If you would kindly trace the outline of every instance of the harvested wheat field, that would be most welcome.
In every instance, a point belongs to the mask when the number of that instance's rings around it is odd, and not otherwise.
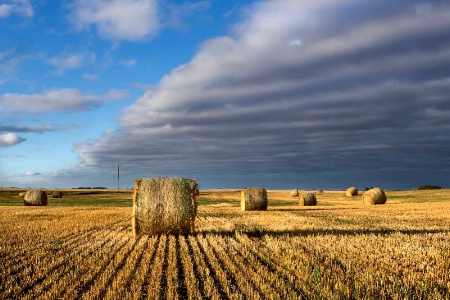
[[[430,191],[386,191],[387,201],[384,205],[367,206],[362,203],[361,195],[355,196],[350,202],[344,191],[325,191],[317,196],[317,206],[299,208],[297,199],[290,197],[290,191],[268,191],[269,205],[267,211],[240,211],[240,190],[212,190],[200,192],[194,235],[145,235],[135,238],[132,231],[132,213],[131,192],[103,194],[76,194],[52,201],[45,207],[26,207],[16,191],[0,192],[0,299],[269,299],[450,299],[450,190]],[[70,201],[81,204],[69,205]]]

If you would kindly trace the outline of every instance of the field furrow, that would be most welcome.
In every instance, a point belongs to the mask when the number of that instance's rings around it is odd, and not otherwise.
[[[84,247],[79,247],[75,250],[67,251],[66,260],[61,267],[56,269],[43,280],[39,284],[35,284],[30,292],[25,295],[23,299],[38,299],[36,298],[46,299],[57,298],[60,294],[65,292],[65,288],[68,288],[72,286],[75,279],[74,274],[81,272],[80,268],[86,263],[86,260],[90,259],[93,254],[101,248],[110,246],[113,237],[117,232],[103,232],[94,237],[92,241],[88,244],[83,241],[80,241],[79,245],[84,245]],[[89,245],[89,247],[85,247],[85,245]]]
[[[104,299],[106,291],[113,281],[118,272],[122,269],[125,264],[126,260],[130,254],[135,248],[139,240],[130,241],[130,236],[123,236],[124,244],[114,255],[109,255],[105,261],[110,263],[101,271],[98,275],[96,279],[88,291],[82,295],[82,299]]]
[[[221,288],[229,299],[238,299],[242,298],[242,293],[236,283],[234,278],[227,271],[216,256],[215,252],[212,250],[207,241],[206,238],[201,235],[197,235],[196,238],[197,241],[202,254],[205,258],[209,269],[214,273],[213,275],[218,281],[221,287]]]
[[[189,236],[187,240],[187,244],[189,248],[189,252],[192,253],[193,258],[194,262],[194,273],[198,279],[199,285],[199,289],[202,293],[202,298],[215,299],[228,299],[227,295],[225,291],[221,286],[217,277],[214,269],[212,269],[198,243],[197,239],[193,236]]]
[[[5,295],[14,294],[18,294],[23,296],[30,292],[34,289],[38,290],[48,282],[52,282],[53,277],[58,278],[60,273],[63,272],[64,268],[75,255],[79,255],[85,249],[94,249],[101,243],[105,233],[100,233],[100,239],[94,238],[94,241],[98,241],[98,243],[94,242],[94,244],[87,244],[83,239],[77,244],[72,244],[70,248],[65,249],[63,244],[58,244],[58,248],[51,248],[37,249],[35,255],[31,257],[30,261],[24,264],[25,268],[20,272],[9,278],[15,278],[17,283],[16,287],[11,287],[10,293]]]
[[[234,261],[234,257],[235,258],[229,250],[229,247],[220,242],[224,238],[213,235],[207,235],[206,240],[210,247],[213,251],[221,264],[227,272],[227,276],[232,279],[230,280],[234,283],[239,287],[239,289],[244,296],[249,299],[263,299],[264,292],[259,283],[252,278],[254,274],[249,274],[247,266],[239,265]],[[271,293],[272,297],[275,293]]]
[[[177,249],[178,262],[182,264],[182,268],[179,267],[179,273],[184,275],[181,278],[179,275],[179,281],[180,285],[179,289],[184,289],[179,292],[181,299],[190,299],[190,300],[203,298],[200,291],[204,289],[202,280],[198,280],[201,278],[193,262],[193,251],[189,247],[185,236],[180,235],[178,238],[176,247]],[[203,293],[203,297],[205,296]]]
[[[302,299],[306,298],[304,294],[293,286],[286,278],[257,259],[255,257],[246,247],[233,238],[229,237],[224,237],[226,238],[216,240],[226,251],[237,266],[240,269],[245,273],[244,276],[254,282],[254,284],[260,287],[261,291],[265,298],[276,299]]]
[[[165,263],[166,258],[166,254],[168,243],[168,239],[166,235],[161,235],[155,255],[153,262],[149,270],[150,274],[148,282],[147,291],[147,297],[144,299],[158,299],[163,296],[161,290],[164,294],[164,288],[165,284],[163,276],[164,272],[163,267]]]
[[[141,260],[137,262],[134,271],[133,269],[134,275],[130,275],[128,281],[129,285],[129,289],[127,289],[123,299],[138,299],[145,298],[148,289],[149,283],[150,272],[150,268],[153,264],[157,247],[159,240],[159,236],[153,236],[151,237],[143,237],[147,242],[142,254]]]

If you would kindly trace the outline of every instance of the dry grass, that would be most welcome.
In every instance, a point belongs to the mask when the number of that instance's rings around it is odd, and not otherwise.
[[[298,200],[290,198],[289,191],[268,191],[269,203],[268,211],[240,211],[240,191],[201,191],[198,201],[212,202],[198,207],[195,235],[187,236],[157,235],[134,238],[131,229],[131,207],[51,207],[0,206],[0,299],[156,299],[239,299],[386,299],[450,299],[450,190],[430,191],[387,191],[388,203],[380,206],[365,206],[360,195],[347,199],[345,191],[325,192],[317,196],[318,205],[313,207],[298,207]]]

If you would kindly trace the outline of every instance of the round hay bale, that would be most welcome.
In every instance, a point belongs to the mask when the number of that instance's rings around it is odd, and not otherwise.
[[[197,184],[193,179],[156,177],[157,178],[140,178],[135,181],[133,196],[133,212],[132,225],[134,236],[144,234],[154,235],[159,234],[194,234],[194,225],[197,208],[196,196],[199,194]]]
[[[377,187],[369,190],[365,192],[362,196],[363,203],[369,205],[385,204],[387,200],[387,198],[383,190],[382,189]]]
[[[23,198],[25,196],[26,192],[21,192],[18,194],[20,195],[18,196]]]
[[[322,194],[323,192],[323,190],[316,190],[315,194]]]
[[[61,191],[54,191],[52,194],[53,198],[62,198],[63,196],[63,192]]]
[[[315,206],[317,203],[317,201],[315,193],[308,193],[300,195],[299,206]]]
[[[358,195],[358,189],[355,187],[351,187],[347,189],[346,192],[346,196],[349,197],[350,197]]]
[[[298,197],[299,195],[298,189],[294,189],[290,191],[290,196],[293,197]]]
[[[267,192],[265,188],[246,188],[248,189],[243,189],[241,192],[241,210],[243,211],[266,210],[267,210],[268,202]]]
[[[25,193],[24,200],[24,205],[27,206],[46,206],[47,204],[47,195],[45,191],[35,189],[37,190],[30,190]]]

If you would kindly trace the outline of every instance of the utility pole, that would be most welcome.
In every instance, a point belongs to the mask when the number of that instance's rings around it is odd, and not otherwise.
[[[119,166],[118,164],[117,171],[117,193],[119,193],[119,189],[120,175],[120,171]]]

